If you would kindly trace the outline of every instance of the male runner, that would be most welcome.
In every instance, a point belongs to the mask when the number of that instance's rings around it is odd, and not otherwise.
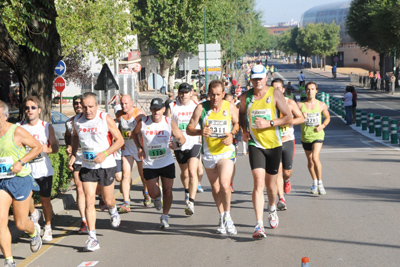
[[[77,197],[77,202],[78,210],[82,219],[82,222],[79,230],[78,231],[79,234],[84,234],[88,233],[87,228],[87,222],[85,214],[85,195],[83,189],[83,185],[79,177],[79,172],[81,168],[82,162],[82,152],[80,146],[76,154],[76,158],[75,162],[73,166],[73,176],[76,187]],[[72,154],[72,147],[71,140],[73,132],[74,119],[75,115],[65,122],[66,128],[65,137],[65,141],[67,148],[67,153],[70,158]],[[82,95],[77,95],[73,97],[73,107],[76,114],[82,114]]]
[[[36,96],[29,96],[24,100],[25,112],[25,121],[20,122],[21,127],[28,131],[42,146],[43,150],[39,155],[29,162],[31,166],[33,177],[39,185],[40,189],[40,195],[45,221],[44,233],[42,239],[44,241],[52,241],[52,234],[51,223],[53,212],[51,201],[51,194],[54,171],[51,161],[48,154],[53,154],[58,152],[59,148],[58,140],[55,135],[54,129],[52,125],[39,119],[39,116],[41,112],[41,104],[39,98]],[[40,216],[39,211],[35,208],[33,198],[30,205],[31,218],[34,222],[38,222]]]
[[[141,161],[138,156],[138,151],[131,134],[140,119],[146,116],[142,110],[133,106],[133,101],[131,95],[123,95],[121,99],[122,110],[119,111],[116,115],[120,130],[124,139],[125,143],[122,149],[122,179],[121,183],[122,193],[124,201],[119,210],[120,213],[125,213],[130,211],[130,197],[129,195],[132,182],[131,177],[133,165],[135,160],[137,165],[139,174],[143,184],[143,194],[144,198],[143,203],[145,207],[149,206],[151,202],[143,174],[143,166]]]
[[[217,229],[217,233],[235,235],[237,231],[230,214],[230,210],[231,194],[230,185],[232,178],[234,166],[235,150],[233,143],[233,137],[237,132],[239,127],[236,107],[227,101],[223,100],[225,95],[223,82],[217,80],[212,80],[209,85],[209,94],[210,100],[202,103],[197,106],[186,130],[188,135],[202,135],[202,145],[203,163],[212,188],[212,193],[218,210],[220,214],[219,224]],[[196,129],[196,126],[200,123],[202,129]]]
[[[280,127],[282,140],[282,156],[278,174],[277,182],[278,188],[278,196],[279,200],[276,207],[280,210],[286,210],[287,208],[286,201],[284,197],[284,193],[288,194],[291,190],[291,184],[289,180],[293,172],[292,167],[294,158],[295,146],[295,142],[294,130],[293,125],[298,125],[304,122],[304,117],[297,104],[295,101],[285,97],[285,99],[291,113],[294,118],[292,124],[285,125]],[[272,81],[271,86],[280,91],[284,94],[285,90],[283,82],[280,78],[277,78]]]
[[[97,185],[101,185],[101,195],[108,208],[111,219],[112,227],[117,228],[120,224],[120,216],[118,213],[113,194],[114,190],[114,183],[116,164],[113,154],[123,145],[123,138],[114,121],[107,113],[98,110],[98,98],[96,94],[87,91],[82,97],[82,101],[83,113],[75,116],[74,121],[74,127],[72,139],[72,155],[69,163],[69,167],[72,171],[76,158],[76,153],[78,149],[78,143],[80,143],[82,148],[83,158],[82,167],[79,173],[80,178],[83,183],[83,188],[85,193],[86,207],[85,211],[88,224],[89,236],[86,246],[86,250],[90,251],[94,251],[100,248],[96,235],[95,225],[96,221],[95,198]]]
[[[8,122],[7,121],[9,115],[7,104],[0,100],[0,247],[5,260],[4,266],[9,267],[15,267],[16,265],[13,259],[11,248],[11,235],[8,226],[9,209],[12,204],[14,218],[16,226],[20,231],[24,231],[28,233],[30,237],[30,247],[32,252],[36,252],[42,247],[42,241],[40,235],[40,227],[38,223],[27,219],[29,212],[29,207],[32,200],[32,190],[38,191],[39,187],[31,175],[31,169],[28,163],[42,152],[42,147],[38,141],[34,138],[24,129]],[[26,147],[31,148],[27,154]]]
[[[249,158],[254,181],[254,187],[252,197],[257,223],[254,231],[253,238],[261,238],[266,237],[263,224],[264,200],[264,188],[267,187],[269,210],[269,214],[268,218],[271,228],[276,228],[279,222],[275,202],[277,195],[277,177],[280,161],[282,148],[282,144],[279,126],[290,124],[293,120],[283,95],[280,91],[266,85],[267,79],[267,74],[265,68],[260,65],[255,65],[251,71],[251,81],[254,87],[241,96],[240,111],[240,122],[243,132],[243,140],[249,142]],[[278,118],[278,108],[281,113],[282,117]],[[247,117],[249,120],[249,126],[248,124]]]
[[[186,140],[176,123],[167,117],[163,116],[165,109],[165,105],[163,100],[159,98],[154,98],[151,102],[150,108],[151,112],[151,116],[143,117],[138,123],[133,132],[133,139],[138,149],[139,158],[143,161],[143,170],[150,196],[154,199],[154,203],[157,210],[164,209],[160,219],[160,223],[159,227],[162,229],[169,227],[168,216],[172,203],[173,196],[172,189],[175,176],[175,165],[171,150],[184,145]],[[171,136],[175,137],[178,140],[170,142]],[[162,193],[159,183],[160,177],[162,184]],[[141,145],[140,134],[142,137],[143,142]]]
[[[198,169],[201,145],[197,136],[188,136],[186,133],[186,128],[198,103],[190,99],[192,90],[190,85],[186,83],[181,83],[178,89],[179,100],[172,102],[166,112],[166,116],[173,119],[172,120],[176,123],[183,134],[185,136],[186,142],[183,146],[174,150],[175,156],[181,170],[181,179],[185,192],[185,201],[187,206],[185,210],[186,215],[194,215],[194,203],[198,185]]]

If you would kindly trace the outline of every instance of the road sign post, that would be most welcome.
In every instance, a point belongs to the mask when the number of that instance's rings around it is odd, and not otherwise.
[[[65,88],[65,83],[66,83],[64,78],[62,77],[57,77],[54,82],[54,87],[56,90],[56,91],[60,93],[60,113],[62,113],[62,93]]]

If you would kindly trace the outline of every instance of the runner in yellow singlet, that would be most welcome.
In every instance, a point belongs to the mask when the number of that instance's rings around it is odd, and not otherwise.
[[[230,187],[234,166],[235,150],[233,144],[233,137],[237,132],[239,128],[236,107],[223,99],[225,94],[223,82],[216,80],[212,80],[209,85],[209,90],[208,94],[211,99],[202,103],[197,106],[186,130],[187,135],[202,135],[202,147],[203,163],[212,188],[212,192],[220,217],[217,233],[235,235],[237,231],[230,214],[231,191]],[[202,129],[195,129],[199,122]]]

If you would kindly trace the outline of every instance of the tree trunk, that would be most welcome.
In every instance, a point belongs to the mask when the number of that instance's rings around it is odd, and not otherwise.
[[[28,40],[32,43],[34,47],[47,54],[45,55],[33,51],[26,46],[18,45],[10,36],[4,23],[0,20],[0,47],[0,59],[6,63],[15,73],[18,78],[20,85],[20,99],[22,100],[29,95],[36,94],[41,101],[42,110],[40,118],[46,121],[51,121],[52,96],[53,88],[53,81],[55,76],[54,71],[57,64],[61,58],[61,46],[60,37],[57,31],[56,24],[56,10],[50,9],[43,5],[41,1],[32,1],[33,5],[39,8],[46,14],[46,18],[51,21],[51,24],[46,24],[39,22],[35,22],[40,30],[49,36],[44,37],[39,34],[27,34]],[[20,105],[20,114],[23,114],[23,105]],[[54,6],[54,0],[49,1],[50,6]]]
[[[386,76],[385,71],[386,73],[385,66],[385,53],[379,53],[379,55],[380,59],[379,64],[381,79],[381,88],[386,88],[384,87],[385,85]]]

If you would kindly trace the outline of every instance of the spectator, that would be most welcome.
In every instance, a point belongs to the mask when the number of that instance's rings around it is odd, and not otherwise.
[[[332,73],[334,80],[336,77],[337,67],[335,64],[332,68]]]
[[[343,99],[346,113],[346,125],[350,125],[352,124],[352,120],[353,100],[352,102],[353,96],[351,90],[351,86],[346,86],[344,97],[341,99]]]
[[[301,71],[297,78],[299,82],[299,86],[302,87],[306,88],[305,87],[305,76],[302,71]]]
[[[351,91],[353,96],[352,101],[352,111],[353,117],[352,121],[353,125],[355,123],[356,115],[357,99],[357,94],[354,86],[351,86]]]

